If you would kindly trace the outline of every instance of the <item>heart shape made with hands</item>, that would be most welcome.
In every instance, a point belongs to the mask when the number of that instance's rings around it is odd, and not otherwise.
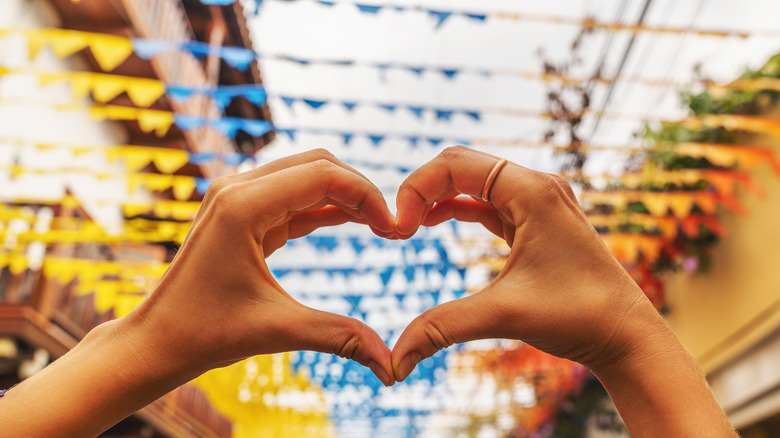
[[[183,357],[206,369],[222,366],[253,355],[296,350],[310,350],[336,354],[368,366],[385,386],[406,379],[419,361],[454,343],[490,338],[520,339],[551,354],[588,364],[598,361],[615,337],[614,321],[609,316],[629,313],[643,294],[606,248],[583,213],[569,185],[562,178],[510,164],[496,173],[497,157],[462,147],[449,148],[408,176],[396,196],[397,216],[393,218],[380,191],[365,177],[323,149],[286,157],[242,174],[221,178],[212,183],[185,242],[153,295],[140,308],[146,319],[159,316],[186,347],[197,334],[200,350],[170,344]],[[507,242],[512,249],[502,272],[478,293],[428,309],[409,324],[391,351],[375,331],[356,319],[312,309],[297,302],[274,280],[264,259],[287,242],[322,227],[357,222],[368,225],[376,235],[390,239],[408,239],[422,226],[434,226],[450,219],[479,223]],[[489,203],[480,199],[492,172],[494,177]],[[172,315],[188,315],[187,319],[170,322]],[[618,296],[608,294],[614,289],[624,291]]]

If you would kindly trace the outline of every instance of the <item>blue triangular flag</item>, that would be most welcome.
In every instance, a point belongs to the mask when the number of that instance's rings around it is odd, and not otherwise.
[[[135,38],[132,41],[133,51],[140,57],[144,59],[149,59],[162,52],[178,50],[179,45],[171,41],[154,40]]]
[[[435,306],[439,304],[440,292],[438,291],[434,291],[430,293],[433,300],[433,305]]]
[[[328,102],[324,100],[320,100],[308,99],[305,98],[301,100],[307,104],[307,105],[314,109],[318,109],[327,103]]]
[[[389,266],[383,271],[379,273],[380,279],[384,286],[387,286],[395,270],[395,267],[391,266]]]
[[[459,69],[440,69],[440,72],[445,75],[448,79],[452,79],[459,73]]]
[[[358,238],[353,237],[349,239],[350,244],[352,245],[353,249],[357,255],[360,255],[362,252],[366,247],[366,245],[362,244]]]
[[[406,266],[404,269],[404,274],[408,282],[412,282],[414,280],[415,274],[415,267],[413,266]]]
[[[467,13],[462,13],[462,15],[473,20],[485,22],[487,18],[487,14]]]
[[[203,127],[208,124],[208,119],[203,117],[187,115],[183,114],[175,114],[174,121],[177,127],[183,131],[191,130]]]
[[[245,71],[249,66],[257,57],[256,53],[251,49],[245,47],[227,46],[221,48],[220,55],[225,62],[229,65],[240,70]]]
[[[197,192],[201,195],[205,195],[206,191],[207,191],[209,186],[210,186],[211,181],[210,179],[202,178],[196,178],[196,188]]]
[[[465,293],[465,290],[453,290],[453,294],[457,300],[463,297]]]
[[[333,251],[338,245],[337,239],[333,236],[319,236],[316,240],[315,247],[318,249],[324,249],[328,251]]]
[[[437,120],[439,120],[450,121],[454,111],[452,110],[437,109],[436,112],[436,116]]]
[[[409,242],[412,246],[417,254],[418,254],[424,249],[426,245],[424,240],[420,239],[411,239]]]
[[[385,136],[383,135],[369,135],[368,137],[374,145],[375,146],[379,146],[381,142],[385,139]]]
[[[356,5],[360,11],[361,12],[367,13],[376,14],[381,10],[383,6],[379,5],[374,5],[356,4]]]
[[[289,108],[293,108],[294,103],[299,99],[295,99],[297,98],[286,96],[281,96],[281,98],[283,101]]]
[[[362,299],[362,296],[358,295],[352,295],[350,296],[344,296],[344,299],[349,302],[350,306],[351,304],[351,309],[352,309],[350,313],[352,313],[356,312],[359,305]]]
[[[341,136],[345,145],[349,145],[353,137],[353,134],[349,133],[342,133]]]
[[[345,101],[340,103],[344,106],[346,110],[351,112],[357,105],[357,102],[351,102]]]
[[[428,143],[429,142],[435,147],[439,146],[439,144],[443,142],[443,138],[427,138]]]
[[[407,139],[412,147],[415,148],[417,148],[419,140],[419,137],[415,136],[409,136],[411,137],[407,137]]]
[[[280,132],[281,132],[287,135],[291,141],[295,141],[296,129],[278,129],[275,131]]]
[[[436,27],[439,28],[443,25],[446,20],[451,16],[452,12],[450,11],[446,11],[428,10],[429,14],[431,14],[437,21]]]
[[[166,94],[177,100],[183,100],[188,98],[192,96],[196,91],[191,87],[180,86],[174,85],[166,85]]]
[[[462,112],[469,117],[476,121],[480,121],[481,119],[481,113],[477,111],[473,111],[465,110]]]
[[[409,106],[408,109],[419,119],[421,119],[423,115],[424,109],[423,107],[413,106]]]
[[[189,160],[192,164],[201,165],[207,163],[215,158],[215,153],[189,153]]]
[[[311,64],[311,61],[306,59],[282,55],[277,58],[283,60],[284,60],[306,66]]]
[[[395,104],[378,104],[379,107],[391,113],[395,111],[397,107]]]
[[[335,3],[332,1],[317,0],[317,4],[318,3],[324,6],[328,6],[329,7],[334,5]]]
[[[418,75],[418,76],[423,74],[425,70],[425,68],[423,67],[408,66],[405,68],[410,71]]]

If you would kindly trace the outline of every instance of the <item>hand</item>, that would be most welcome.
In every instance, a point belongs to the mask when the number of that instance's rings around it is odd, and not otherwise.
[[[394,346],[392,358],[396,381],[407,377],[419,361],[454,343],[490,338],[505,338],[522,340],[548,353],[580,362],[592,369],[620,360],[641,343],[643,337],[664,323],[642,292],[604,245],[582,211],[569,185],[560,177],[534,171],[509,163],[499,174],[490,193],[491,204],[457,195],[480,196],[486,177],[499,158],[460,147],[448,149],[410,175],[400,188],[397,197],[397,232],[400,238],[409,238],[421,226],[432,226],[452,218],[462,221],[478,222],[507,242],[511,249],[506,265],[498,276],[480,292],[430,309],[411,322]]]
[[[154,332],[164,354],[196,373],[219,366],[224,366],[250,356],[296,350],[311,350],[336,354],[368,366],[386,386],[393,383],[389,349],[375,332],[358,320],[312,309],[300,304],[284,291],[271,275],[264,259],[289,239],[303,236],[320,227],[336,225],[349,221],[368,224],[378,236],[394,238],[394,220],[379,190],[363,176],[323,149],[284,158],[248,172],[218,179],[209,188],[201,208],[183,245],[154,292],[129,318],[141,321]]]

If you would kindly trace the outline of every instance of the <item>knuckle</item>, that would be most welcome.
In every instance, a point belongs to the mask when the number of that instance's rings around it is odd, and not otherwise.
[[[214,179],[210,184],[208,188],[204,197],[204,204],[211,204],[220,192],[231,184],[231,180],[230,176],[225,176]]]
[[[330,173],[335,171],[338,166],[329,160],[323,158],[319,158],[309,163],[308,165],[314,172],[319,173]]]
[[[459,146],[451,146],[446,148],[439,153],[438,157],[445,161],[454,161],[459,159],[465,156],[469,151],[469,149],[463,146],[457,145]]]
[[[349,325],[346,329],[346,335],[335,344],[333,348],[332,353],[344,358],[352,360],[356,355],[360,347],[364,332],[367,328],[365,325],[355,320],[355,322]]]
[[[326,160],[336,160],[336,157],[331,152],[324,148],[317,148],[306,152],[313,160],[325,159]]]
[[[437,350],[442,350],[454,344],[454,342],[452,338],[446,335],[446,331],[442,325],[436,320],[434,313],[430,310],[429,310],[420,315],[420,321],[422,325],[422,330],[432,346]]]
[[[241,211],[241,206],[245,204],[245,200],[241,185],[231,184],[223,187],[217,192],[213,196],[211,204],[211,210],[218,216],[220,221],[229,221],[233,222],[242,217]]]
[[[556,175],[541,173],[539,173],[537,180],[537,191],[540,195],[540,202],[549,203],[554,205],[564,199],[569,199],[569,195],[566,188],[571,189],[567,182],[561,177]]]

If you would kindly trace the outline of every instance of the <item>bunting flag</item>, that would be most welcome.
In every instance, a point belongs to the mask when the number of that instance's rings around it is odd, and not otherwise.
[[[393,114],[400,110],[404,110],[418,119],[422,119],[426,112],[432,113],[436,120],[445,121],[451,121],[453,115],[457,114],[462,115],[474,121],[481,121],[483,114],[487,110],[458,108],[444,108],[414,103],[394,103],[347,100],[315,99],[311,98],[295,97],[284,95],[279,96],[285,105],[292,109],[297,104],[303,104],[312,109],[317,110],[324,108],[330,105],[336,105],[344,108],[347,112],[351,112],[357,108],[364,106],[374,107],[385,111],[390,114]],[[508,108],[489,108],[488,112],[507,115],[519,110]],[[528,111],[535,117],[538,117],[540,113]],[[274,94],[269,97],[277,97]]]
[[[101,198],[89,199],[88,204],[98,206],[115,206],[122,209],[125,217],[132,218],[144,215],[150,215],[162,219],[171,219],[177,221],[192,221],[201,205],[199,201],[182,201],[161,199],[155,200],[127,200],[121,201],[113,198]],[[0,202],[23,204],[54,205],[65,205],[73,207],[83,206],[82,202],[72,196],[68,195],[61,199],[34,199],[9,196],[0,196]]]
[[[679,155],[701,158],[705,158],[714,165],[722,167],[730,167],[739,166],[747,168],[753,168],[762,163],[769,163],[776,173],[780,176],[780,161],[774,151],[769,148],[750,145],[738,144],[722,144],[687,142],[669,142],[660,144],[660,150],[670,150]]]
[[[18,69],[0,68],[0,75],[7,74],[31,74],[37,76],[42,86],[62,81],[70,82],[74,100],[90,95],[99,103],[108,103],[121,94],[126,93],[135,106],[146,108],[150,106],[161,97],[166,94],[177,100],[185,100],[197,95],[211,97],[222,112],[236,97],[242,97],[254,104],[260,106],[266,103],[268,97],[265,88],[258,84],[225,85],[210,87],[198,87],[179,84],[167,84],[159,80],[145,78],[90,72],[68,71],[41,71],[25,69]]]
[[[360,12],[372,15],[376,15],[384,11],[403,12],[421,12],[429,15],[438,29],[451,17],[461,17],[474,22],[483,23],[490,19],[495,19],[517,21],[528,21],[573,26],[586,29],[601,29],[611,31],[625,31],[633,34],[642,33],[669,34],[677,35],[682,34],[694,34],[702,36],[723,38],[734,37],[745,39],[752,35],[757,35],[777,37],[779,33],[771,31],[744,32],[740,31],[709,29],[699,29],[688,27],[670,27],[630,24],[600,21],[593,18],[582,18],[521,13],[505,11],[466,11],[444,8],[431,8],[423,6],[410,6],[392,3],[386,4],[367,4],[359,2],[340,2],[316,0],[276,0],[277,2],[290,3],[298,1],[304,1],[330,8],[337,4],[351,4]],[[257,3],[262,4],[262,0]]]
[[[184,131],[194,130],[206,127],[212,128],[230,138],[234,138],[240,130],[252,136],[259,137],[273,130],[272,124],[266,120],[229,117],[217,118],[202,117],[175,113],[168,111],[145,109],[114,105],[56,105],[56,109],[67,110],[77,110],[86,109],[94,120],[101,121],[107,120],[124,121],[137,121],[141,130],[146,133],[153,133],[160,137],[164,137],[173,125]]]
[[[245,162],[256,163],[256,158],[250,154],[205,152],[199,153],[170,148],[132,145],[94,145],[55,143],[48,143],[44,144],[17,139],[5,138],[0,137],[0,147],[31,147],[41,151],[56,149],[69,149],[75,158],[83,154],[98,153],[104,153],[110,162],[123,161],[128,171],[135,172],[153,164],[160,173],[167,174],[173,174],[185,165],[190,164],[199,166],[212,162],[220,162],[230,165],[238,165]],[[102,173],[89,170],[87,173],[100,175]],[[206,182],[199,180],[200,188]]]
[[[63,58],[70,56],[88,47],[99,65],[105,71],[112,71],[126,60],[133,52],[133,45],[130,39],[114,35],[83,32],[65,29],[28,29],[23,31],[28,39],[28,48],[31,59],[35,57],[43,47],[50,46],[52,50],[58,57]]]
[[[633,234],[610,233],[599,235],[618,261],[625,264],[632,265],[636,264],[640,259],[640,257],[644,257],[650,260],[655,260],[659,258],[661,250],[663,246],[663,240],[659,237],[649,235]]]
[[[682,218],[689,216],[694,205],[707,215],[715,214],[718,204],[740,214],[746,214],[746,209],[735,197],[724,194],[705,191],[684,191],[668,192],[636,191],[625,190],[627,191],[584,191],[581,195],[581,200],[586,207],[590,204],[610,205],[624,212],[630,202],[640,202],[652,216],[666,216],[670,210],[675,217]]]
[[[691,129],[712,128],[724,128],[728,130],[770,134],[774,137],[780,139],[780,119],[761,116],[754,116],[730,114],[708,114],[704,115],[686,118],[679,122],[666,122],[666,123],[684,126]]]
[[[716,217],[700,214],[691,214],[682,218],[673,215],[669,216],[655,216],[644,214],[627,212],[623,214],[606,215],[602,214],[588,214],[588,218],[593,226],[605,232],[618,232],[622,230],[630,230],[623,232],[630,233],[631,228],[638,234],[660,235],[665,242],[676,239],[680,230],[689,238],[695,238],[701,235],[702,226],[719,237],[726,237],[727,231]],[[641,231],[635,228],[641,226]]]

